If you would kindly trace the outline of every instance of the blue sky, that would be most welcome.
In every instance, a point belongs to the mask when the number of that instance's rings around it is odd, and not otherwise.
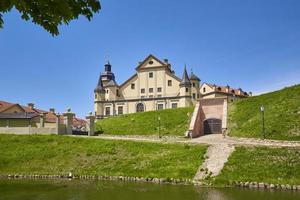
[[[34,102],[37,107],[47,109],[54,106],[61,113],[69,107],[81,117],[93,110],[93,91],[107,56],[110,61],[118,83],[121,83],[134,73],[134,69],[141,60],[151,53],[161,59],[168,58],[177,75],[181,76],[185,64],[205,82],[241,87],[246,91],[252,91],[257,94],[277,89],[300,82],[300,0],[188,0],[184,1],[174,0],[101,0],[102,10],[89,22],[84,18],[74,21],[69,26],[60,26],[60,36],[54,37],[40,27],[32,23],[21,20],[19,12],[13,11],[4,15],[4,29],[0,30],[0,69],[1,75],[0,82],[1,88],[0,99],[23,104]]]

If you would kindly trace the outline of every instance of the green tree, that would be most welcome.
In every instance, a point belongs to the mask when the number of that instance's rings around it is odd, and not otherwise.
[[[0,28],[3,28],[4,21],[3,20],[3,14],[10,11],[14,8],[21,13],[21,18],[27,21],[32,19],[32,22],[41,26],[49,32],[54,36],[59,34],[58,26],[62,24],[69,24],[70,21],[76,19],[81,15],[85,17],[90,21],[92,18],[94,13],[98,13],[101,8],[99,0],[0,0]]]

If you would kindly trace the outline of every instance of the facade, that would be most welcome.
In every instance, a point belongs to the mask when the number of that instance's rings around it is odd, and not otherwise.
[[[54,108],[50,108],[49,111],[42,110],[35,107],[33,103],[30,103],[26,106],[21,105],[16,103],[12,103],[4,101],[0,101],[0,127],[29,127],[27,126],[38,128],[56,128],[57,122],[63,125],[64,121],[64,116],[56,113]],[[72,119],[72,129],[85,129],[86,121],[82,119],[74,117]]]
[[[237,89],[231,87],[227,85],[228,86],[220,86],[213,84],[207,83],[203,83],[200,88],[201,99],[202,98],[206,99],[213,98],[225,97],[229,100],[227,101],[232,101],[236,99],[245,98],[246,98],[252,95],[250,91],[249,93],[243,91],[241,88]]]
[[[173,108],[193,106],[200,98],[200,79],[192,73],[189,77],[185,67],[182,78],[177,77],[172,69],[170,64],[166,58],[163,62],[151,54],[144,61],[140,62],[136,68],[136,73],[123,83],[120,85],[116,84],[115,76],[112,70],[110,63],[105,64],[105,70],[100,76],[96,87],[94,91],[94,107],[96,118],[99,119],[113,115],[118,115],[123,114]]]

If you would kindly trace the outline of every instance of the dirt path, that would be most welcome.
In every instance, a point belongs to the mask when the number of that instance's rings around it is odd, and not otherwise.
[[[177,143],[184,143],[199,144],[216,145],[220,145],[224,144],[238,146],[258,146],[281,147],[299,147],[300,149],[300,142],[298,141],[290,141],[268,140],[264,140],[252,138],[243,138],[229,137],[223,138],[221,134],[210,134],[212,135],[208,135],[197,138],[191,139],[186,139],[182,137],[167,137],[159,138],[156,136],[134,136],[136,135],[131,136],[127,135],[128,136],[122,136],[104,135],[89,137],[90,138],[106,139],[115,140],[126,140],[135,141],[154,142]],[[86,137],[84,136],[74,136],[77,137]]]
[[[199,181],[211,176],[212,177],[217,176],[221,171],[228,159],[231,154],[234,150],[236,148],[232,145],[224,144],[219,144],[215,145],[210,145],[206,153],[206,159],[204,162],[199,168],[194,178],[195,181]]]

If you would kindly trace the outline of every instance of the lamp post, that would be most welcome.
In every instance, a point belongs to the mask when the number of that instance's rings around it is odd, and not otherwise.
[[[263,105],[260,107],[260,108],[262,119],[262,129],[263,139],[265,139],[265,123],[264,120],[265,122],[264,115],[265,109]]]
[[[159,115],[158,117],[158,132],[159,138],[161,138],[160,129],[160,125],[161,119]]]

